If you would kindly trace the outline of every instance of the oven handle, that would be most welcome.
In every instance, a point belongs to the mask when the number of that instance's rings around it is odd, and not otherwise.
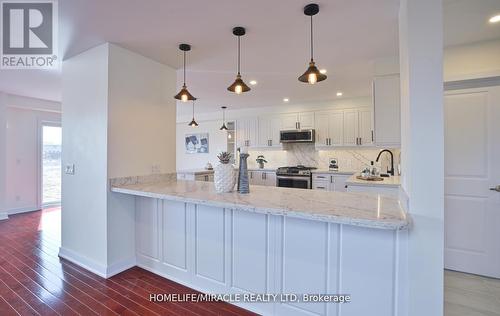
[[[281,179],[294,180],[305,180],[309,182],[311,181],[309,176],[277,176],[277,179]]]

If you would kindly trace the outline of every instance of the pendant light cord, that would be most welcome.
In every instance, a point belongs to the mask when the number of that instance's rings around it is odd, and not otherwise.
[[[194,119],[194,108],[195,102],[193,101],[192,111],[193,115],[192,114],[193,117],[193,121]]]
[[[238,70],[238,75],[240,75],[240,36],[238,36],[238,68],[237,66]]]
[[[310,18],[310,22],[311,26],[310,29],[311,35],[310,33],[311,41],[311,61],[313,61],[313,17],[311,14]]]
[[[184,87],[186,84],[186,51],[184,51],[183,57],[184,63],[183,71],[184,83]]]

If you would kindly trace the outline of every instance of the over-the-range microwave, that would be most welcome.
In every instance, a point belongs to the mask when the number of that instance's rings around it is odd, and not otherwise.
[[[315,130],[313,129],[308,129],[306,130],[294,130],[280,131],[280,142],[283,143],[314,143],[315,141]]]

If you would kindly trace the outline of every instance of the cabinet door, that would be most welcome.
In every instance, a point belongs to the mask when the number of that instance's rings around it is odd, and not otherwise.
[[[298,118],[296,113],[291,113],[293,114],[285,114],[281,115],[281,130],[293,130],[297,129],[298,125]]]
[[[372,145],[373,141],[372,140],[372,113],[370,109],[362,109],[364,110],[359,110],[359,131],[358,136],[360,139],[360,145],[368,146]]]
[[[276,174],[273,172],[264,172],[264,185],[267,186],[276,186]]]
[[[271,121],[269,117],[259,117],[259,133],[258,131],[259,140],[258,145],[262,147],[266,147],[271,145],[270,142],[271,137],[270,136],[270,131]]]
[[[258,119],[256,118],[252,118],[248,120],[248,132],[247,130],[248,136],[249,145],[250,147],[254,147],[258,146]]]
[[[332,176],[333,180],[333,186],[332,191],[341,192],[347,192],[346,186],[346,182],[350,177],[350,175],[334,175]]]
[[[237,147],[241,147],[246,146],[246,136],[247,124],[246,120],[237,120],[236,123],[236,145]]]
[[[304,113],[299,113],[298,116],[299,128],[302,129],[313,129],[315,125],[314,122],[315,115],[314,112],[302,112]]]
[[[329,134],[330,142],[329,142],[331,146],[343,146],[344,130],[344,115],[343,111],[334,111],[330,113],[328,118]]]
[[[399,146],[401,142],[401,128],[400,105],[400,84],[399,75],[376,77],[373,81],[373,93],[374,115],[374,131],[375,143],[378,145],[394,145]]]
[[[272,116],[269,120],[269,133],[270,143],[272,147],[279,147],[281,146],[280,139],[281,121],[281,117],[279,116]]]
[[[252,185],[261,185],[262,183],[262,172],[258,171],[249,171],[249,184]]]
[[[343,144],[346,146],[356,146],[358,138],[358,110],[347,110],[343,113],[344,115],[343,120],[344,124],[343,135]]]
[[[315,124],[316,146],[328,146],[329,144],[328,140],[330,135],[329,131],[330,119],[330,112],[317,112],[315,116]]]

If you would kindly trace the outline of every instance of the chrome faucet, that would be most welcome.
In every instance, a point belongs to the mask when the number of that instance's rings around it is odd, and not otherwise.
[[[394,176],[395,173],[394,168],[394,158],[393,154],[390,150],[386,149],[384,149],[380,151],[376,159],[376,162],[379,162],[380,157],[382,153],[387,152],[390,154],[391,160],[391,169],[386,171],[388,172],[387,173],[393,176]]]

